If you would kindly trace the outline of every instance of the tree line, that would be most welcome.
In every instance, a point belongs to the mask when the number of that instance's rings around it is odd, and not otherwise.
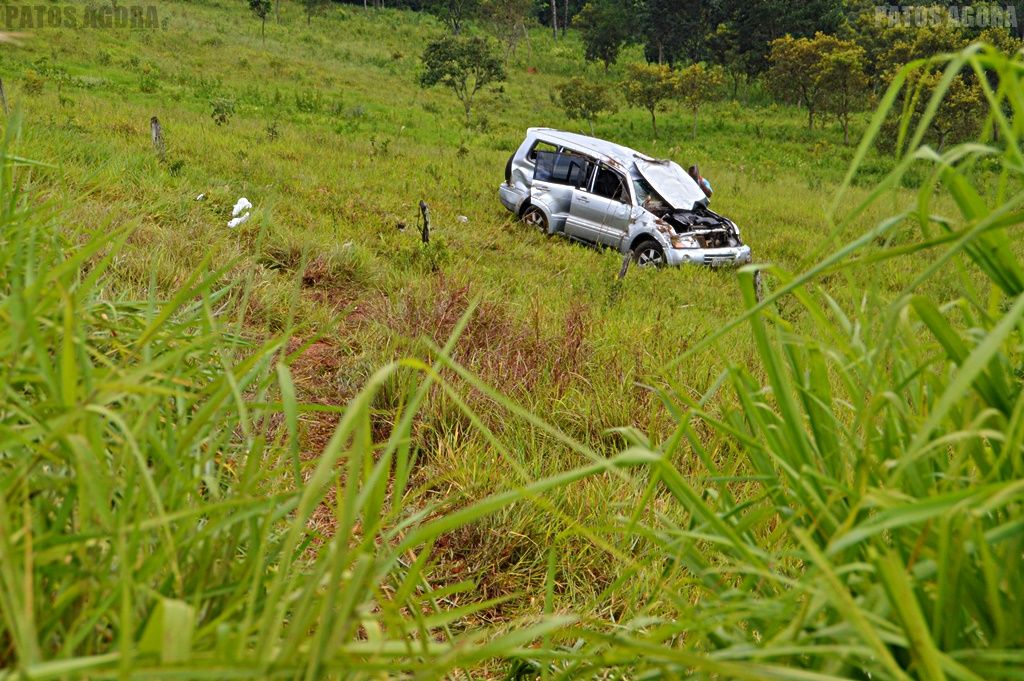
[[[617,86],[627,105],[646,110],[657,135],[657,112],[665,101],[678,100],[692,113],[695,136],[699,111],[706,102],[737,96],[742,88],[756,82],[776,101],[803,108],[810,129],[830,118],[838,123],[848,144],[851,121],[858,111],[870,109],[900,67],[911,61],[960,50],[973,40],[985,40],[1012,54],[1020,48],[1024,0],[1003,3],[989,2],[951,3],[945,0],[906,3],[898,10],[880,0],[535,0],[333,0],[353,4],[397,7],[433,13],[446,25],[449,34],[426,46],[420,83],[425,87],[441,84],[451,89],[464,107],[468,124],[474,98],[480,91],[505,79],[505,67],[519,44],[539,22],[548,24],[556,41],[571,27],[579,34],[586,60],[598,62],[609,72],[626,46],[641,45],[647,62],[627,64]],[[987,85],[967,69],[954,79],[932,125],[932,143],[939,147],[977,135]],[[577,78],[565,82],[551,94],[570,118],[593,124],[599,116],[617,110],[619,99],[608,89],[614,85]],[[903,108],[913,118],[920,117],[941,77],[938,67],[915,72]],[[264,23],[280,0],[246,0],[255,15]],[[332,0],[300,0],[309,19],[324,11]],[[878,139],[895,147],[900,139],[895,115]],[[504,60],[492,41],[477,34],[469,27],[481,27],[502,45]]]
[[[653,132],[657,135],[657,112],[666,100],[678,100],[693,114],[693,131],[696,136],[699,109],[707,102],[737,96],[740,87],[757,80],[774,100],[803,108],[810,129],[828,118],[837,122],[849,144],[851,121],[858,111],[871,109],[896,72],[908,62],[960,50],[975,39],[991,43],[1010,54],[1022,48],[1018,26],[1008,25],[1016,13],[1013,4],[973,3],[975,23],[954,20],[965,5],[954,7],[933,2],[919,7],[920,13],[901,14],[870,0],[810,0],[797,4],[786,0],[589,0],[566,22],[579,32],[586,60],[599,62],[609,71],[626,45],[642,44],[647,63],[628,63],[618,86],[627,104],[649,112]],[[487,46],[477,37],[471,45],[440,47],[435,44],[425,52],[422,84],[449,83],[466,107],[467,122],[473,93],[505,77],[498,59],[486,60]],[[453,35],[438,42],[456,40],[467,22],[478,21],[506,42],[506,60],[526,22],[540,17],[537,0],[423,0],[425,8],[440,13]],[[955,77],[932,125],[930,142],[939,148],[975,136],[981,123],[986,84],[966,69]],[[598,116],[619,108],[607,84],[576,77],[560,85],[553,95],[569,117],[593,125]],[[939,68],[919,69],[908,85],[904,108],[914,120],[921,115],[940,78]],[[899,140],[898,115],[886,122],[879,143],[895,147]],[[457,22],[452,19],[453,5],[471,13]],[[460,67],[453,54],[474,55]],[[562,29],[553,29],[556,39]]]

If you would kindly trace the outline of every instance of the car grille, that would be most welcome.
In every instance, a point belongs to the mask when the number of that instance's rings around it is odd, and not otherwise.
[[[705,255],[703,259],[704,265],[719,266],[731,264],[735,261],[733,255]]]

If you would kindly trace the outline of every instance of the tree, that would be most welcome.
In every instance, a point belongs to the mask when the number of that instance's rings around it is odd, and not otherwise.
[[[265,41],[265,25],[267,17],[272,10],[271,0],[248,0],[248,4],[250,9],[255,16],[261,20],[261,36]]]
[[[558,102],[569,119],[576,120],[584,120],[588,122],[592,136],[594,133],[594,124],[599,114],[607,112],[615,112],[617,106],[609,91],[603,84],[581,77],[575,77],[559,85],[556,89]]]
[[[716,99],[724,82],[724,77],[720,68],[715,67],[709,68],[703,63],[695,63],[679,71],[676,76],[676,95],[693,114],[693,138],[697,137],[698,113],[700,108],[705,102]]]
[[[824,85],[821,79],[821,68],[824,58],[831,53],[854,46],[853,41],[844,41],[834,36],[817,32],[813,38],[794,38],[788,35],[773,41],[770,46],[769,60],[771,65],[768,72],[767,85],[775,96],[781,100],[802,106],[808,111],[808,128],[813,129],[814,117],[821,105]]]
[[[974,139],[981,133],[982,122],[986,109],[985,97],[975,77],[969,78],[962,75],[954,78],[944,96],[930,127],[937,149],[941,151],[947,143],[958,143]],[[938,73],[935,73],[932,90],[938,85]]]
[[[797,37],[811,37],[818,31],[833,33],[840,29],[846,20],[844,7],[849,0],[802,0],[798,2],[791,0],[718,0],[708,5],[717,9],[708,19],[707,26],[716,27],[722,23],[728,23],[736,33],[737,41],[736,49],[751,76],[761,74],[768,66],[767,56],[769,43],[788,34]]]
[[[699,0],[646,0],[642,14],[642,23],[641,32],[645,47],[645,55],[648,61],[672,65],[683,59],[697,60],[703,55],[706,35],[704,6],[708,4]]]
[[[307,19],[307,23],[311,23],[313,17],[322,13],[330,3],[330,0],[302,0],[303,9]]]
[[[673,96],[677,90],[676,76],[667,65],[632,63],[627,66],[627,76],[622,85],[626,98],[627,104],[641,107],[647,110],[651,117],[653,134],[657,137],[656,110],[661,102]]]
[[[440,84],[452,90],[465,108],[466,123],[470,123],[472,102],[477,93],[492,84],[504,80],[506,76],[503,64],[489,41],[481,37],[453,37],[449,36],[428,44],[422,56],[424,68],[419,80],[422,87],[430,87]]]
[[[825,111],[834,115],[843,127],[845,145],[850,143],[849,124],[852,112],[862,108],[869,91],[867,75],[865,69],[866,51],[856,44],[824,55],[819,65],[818,76],[822,90],[822,106]]]
[[[741,38],[733,26],[728,23],[722,23],[717,26],[715,31],[708,36],[707,43],[710,63],[720,65],[728,76],[731,83],[731,96],[735,99],[738,94],[740,84],[746,80],[751,70],[750,60],[752,56],[741,49]]]
[[[603,62],[606,70],[615,62],[622,47],[632,36],[632,12],[629,4],[618,0],[594,0],[587,3],[572,22],[580,30],[585,49],[585,56],[588,61],[599,60]]]
[[[968,41],[959,27],[948,21],[932,25],[905,27],[886,27],[882,34],[883,48],[877,57],[876,70],[881,80],[881,85],[887,85],[893,75],[906,64],[913,60],[932,57],[940,53],[958,51],[966,47]]]
[[[985,110],[985,100],[980,86],[974,78],[961,74],[952,80],[926,131],[923,142],[934,145],[939,151],[948,143],[957,143],[973,139],[980,131]],[[910,98],[904,114],[909,118],[908,136],[912,136],[919,125],[927,107],[943,75],[941,70],[919,70],[909,78],[904,87]],[[881,148],[902,153],[907,150],[896,148],[903,117],[898,109],[886,119],[880,131],[878,143]]]
[[[527,35],[527,23],[531,20],[534,6],[533,0],[481,0],[480,15],[486,29],[505,44],[505,62],[507,63],[514,54],[521,38]]]
[[[476,16],[480,8],[480,0],[427,0],[424,5],[427,9],[440,18],[449,29],[453,35],[460,35],[465,23]]]

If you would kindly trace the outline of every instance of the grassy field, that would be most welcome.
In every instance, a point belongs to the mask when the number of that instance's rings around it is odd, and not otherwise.
[[[570,612],[588,622],[641,624],[642,618],[677,617],[700,599],[698,574],[667,538],[642,528],[691,523],[695,510],[654,489],[663,476],[645,468],[632,473],[606,463],[632,444],[671,453],[673,464],[701,498],[758,499],[738,440],[702,421],[686,428],[687,447],[680,446],[679,413],[717,387],[729,366],[757,385],[774,379],[759,337],[742,326],[703,348],[699,344],[747,309],[736,271],[638,271],[615,281],[622,258],[531,233],[505,213],[496,197],[505,161],[529,125],[577,129],[552,102],[550,93],[564,78],[581,73],[611,82],[619,75],[585,63],[573,35],[556,44],[539,28],[510,62],[508,83],[480,100],[469,128],[450,93],[417,86],[418,53],[443,27],[425,15],[337,6],[308,25],[297,6],[283,2],[281,21],[268,20],[266,40],[242,2],[160,2],[166,30],[44,28],[0,50],[0,75],[22,123],[8,151],[40,164],[18,171],[25,190],[70,231],[70,248],[97,244],[81,276],[102,262],[104,237],[126,241],[112,253],[95,295],[137,311],[142,330],[160,301],[224,291],[186,315],[180,328],[224,329],[265,368],[287,353],[290,380],[228,380],[220,351],[188,350],[184,381],[199,393],[236,395],[238,406],[221,404],[211,415],[238,432],[297,433],[292,452],[271,437],[267,461],[252,456],[250,439],[215,457],[245,470],[246,490],[281,499],[275,522],[294,512],[315,534],[284,545],[327,571],[344,564],[316,562],[317,547],[361,544],[374,532],[391,545],[383,570],[421,558],[436,601],[454,614],[442,624],[464,633],[488,624],[523,635],[522,646],[552,630],[523,628],[523,616]],[[899,188],[838,228],[829,209],[854,154],[835,125],[808,132],[801,112],[756,103],[724,102],[706,106],[694,140],[688,113],[671,106],[659,116],[660,139],[652,139],[646,112],[626,107],[598,122],[597,134],[688,165],[697,161],[716,189],[713,207],[738,222],[757,262],[797,273],[915,200],[910,190]],[[814,338],[823,317],[854,351],[860,334],[887,334],[889,327],[843,328],[841,310],[851,318],[896,298],[934,256],[915,252],[830,274],[819,284],[834,306],[825,314],[791,297],[778,302],[778,318],[794,337]],[[451,357],[483,382],[438,364],[442,382],[426,390],[414,363],[381,375],[378,369],[409,357],[429,361],[461,329]],[[894,163],[870,151],[835,214],[842,215],[863,199]],[[356,462],[335,429],[346,405],[365,403],[365,455]],[[932,277],[919,290],[944,303],[987,279],[973,270],[962,277]],[[519,494],[466,524],[445,529],[443,519],[511,489]],[[362,471],[379,483],[350,503],[384,512],[353,521],[345,484]],[[407,480],[380,483],[373,461],[405,451]],[[722,393],[706,404],[708,418],[731,422],[749,406]],[[303,588],[297,577],[259,577],[244,571],[227,582],[265,584],[267,593]],[[597,473],[541,497],[538,481],[589,466]],[[373,640],[374,607],[395,617],[376,593],[361,611],[359,640]],[[409,553],[410,521],[432,520],[428,551]],[[232,204],[243,195],[254,203],[253,219],[237,230],[226,227]],[[418,243],[418,201],[428,202],[436,228],[429,248]],[[233,646],[224,619],[202,623],[195,636]],[[101,641],[104,622],[87,622],[91,605],[80,603],[82,640]],[[167,159],[159,161],[148,136],[153,115],[163,125]],[[169,575],[156,581],[195,605],[203,599]],[[98,641],[83,648],[64,642],[54,657],[101,654]],[[743,531],[770,539],[775,527],[751,518]],[[837,369],[814,365],[844,389],[857,384]],[[888,236],[899,246],[916,236],[909,223]],[[445,658],[469,667],[489,658],[486,653]],[[221,99],[233,110],[222,125],[210,115]],[[244,402],[286,404],[273,415]],[[102,324],[101,304],[80,322]],[[407,405],[419,388],[423,402],[413,416]],[[974,169],[983,188],[995,170]],[[954,210],[953,201],[940,197],[934,211]],[[413,585],[398,582],[382,591],[403,593]],[[312,406],[287,408],[292,381],[297,402]],[[745,678],[721,668],[717,678]]]

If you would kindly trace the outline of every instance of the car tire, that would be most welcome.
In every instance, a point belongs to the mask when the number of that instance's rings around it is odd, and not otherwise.
[[[666,266],[666,260],[663,248],[658,242],[651,239],[648,239],[637,245],[632,251],[634,260],[639,267],[654,267],[659,268]]]
[[[546,216],[541,209],[535,206],[529,206],[524,212],[522,216],[522,221],[532,228],[536,228],[544,234],[548,234],[548,221]]]

